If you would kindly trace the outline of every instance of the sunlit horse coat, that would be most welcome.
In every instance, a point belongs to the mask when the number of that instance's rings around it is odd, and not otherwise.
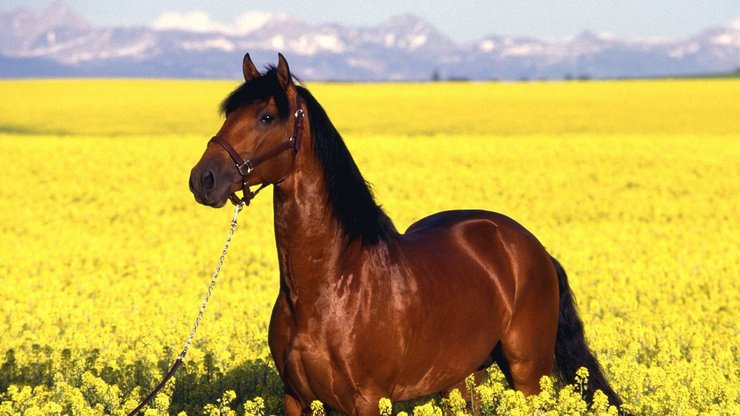
[[[278,371],[285,385],[285,410],[288,415],[308,414],[311,401],[318,400],[345,414],[378,414],[378,399],[405,400],[460,387],[466,377],[497,362],[513,387],[527,394],[539,392],[539,378],[554,371],[569,383],[581,365],[589,369],[588,398],[596,388],[605,392],[613,405],[622,403],[610,387],[585,342],[582,324],[577,314],[565,272],[531,233],[513,220],[500,214],[478,210],[440,212],[417,222],[401,234],[377,204],[341,138],[318,102],[306,89],[295,85],[286,61],[280,54],[278,66],[260,75],[247,55],[242,63],[245,83],[232,93],[223,104],[226,120],[217,134],[219,145],[211,144],[191,172],[190,185],[197,202],[221,208],[235,191],[252,185],[273,184],[275,232],[280,273],[280,287],[269,327],[269,344]],[[246,173],[236,168],[229,147],[244,161],[270,153],[272,149],[283,148]],[[296,134],[296,116],[306,117],[306,127]],[[281,145],[297,134],[301,146]]]

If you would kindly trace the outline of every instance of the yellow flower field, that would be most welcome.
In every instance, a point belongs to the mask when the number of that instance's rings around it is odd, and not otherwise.
[[[400,230],[422,216],[444,209],[480,208],[507,213],[531,230],[568,271],[590,342],[614,387],[635,415],[740,415],[740,125],[740,80],[675,80],[602,82],[308,85],[333,120],[379,199]],[[216,210],[195,204],[187,185],[189,172],[220,123],[217,105],[237,83],[209,81],[60,80],[0,82],[0,415],[125,415],[160,379],[179,352],[196,315],[232,216],[231,208]],[[244,211],[220,278],[186,362],[145,415],[281,414],[283,390],[266,346],[267,326],[278,283],[270,193],[265,191]],[[578,397],[578,384],[563,387],[543,378],[543,394],[526,399],[508,388],[500,373],[493,368],[487,381],[475,387],[475,410],[486,414],[616,414],[599,403],[590,408]],[[468,414],[473,411],[454,393],[448,398],[432,397],[408,404],[380,402],[382,414]]]

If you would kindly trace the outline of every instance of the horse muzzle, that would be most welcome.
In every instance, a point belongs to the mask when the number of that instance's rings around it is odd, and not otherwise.
[[[195,199],[198,203],[216,208],[223,207],[229,199],[229,195],[233,192],[233,188],[237,178],[234,174],[225,172],[218,164],[201,161],[191,171],[189,182],[189,187]]]

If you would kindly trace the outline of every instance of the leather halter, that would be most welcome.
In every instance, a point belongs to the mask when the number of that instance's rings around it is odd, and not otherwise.
[[[254,192],[250,190],[248,183],[249,176],[258,165],[288,150],[293,150],[294,158],[301,146],[301,139],[304,126],[304,112],[302,108],[303,100],[298,96],[296,96],[296,110],[294,114],[294,125],[293,134],[285,141],[277,145],[268,151],[250,159],[243,158],[235,148],[219,136],[215,136],[208,142],[208,146],[213,143],[220,145],[227,152],[234,162],[238,173],[242,178],[242,198],[238,197],[234,191],[229,196],[230,201],[235,205],[242,203],[248,206],[257,193],[270,183],[264,183]]]

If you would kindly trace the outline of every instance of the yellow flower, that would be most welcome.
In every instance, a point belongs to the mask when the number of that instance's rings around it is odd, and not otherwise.
[[[740,414],[736,345],[740,345],[737,277],[740,273],[740,136],[739,79],[570,83],[366,84],[309,84],[334,121],[376,195],[399,229],[435,211],[474,207],[506,213],[530,229],[568,271],[590,344],[612,385],[632,414]],[[236,83],[219,81],[30,80],[0,82],[0,178],[0,416],[23,414],[125,415],[157,384],[176,357],[192,323],[222,243],[231,213],[198,207],[187,189],[187,174],[221,120],[214,108]],[[270,195],[263,192],[240,217],[240,227],[186,362],[144,414],[151,415],[184,414],[281,414],[284,390],[267,348],[268,321],[279,286]],[[540,382],[542,393],[527,398],[513,391],[495,365],[481,384],[465,383],[482,414],[616,414],[598,391],[590,407],[579,397],[589,375],[580,372],[574,384],[562,387],[546,376]],[[429,398],[397,406],[415,414],[470,413],[473,407],[456,394],[446,401]],[[383,400],[378,409],[392,413],[392,404]]]

